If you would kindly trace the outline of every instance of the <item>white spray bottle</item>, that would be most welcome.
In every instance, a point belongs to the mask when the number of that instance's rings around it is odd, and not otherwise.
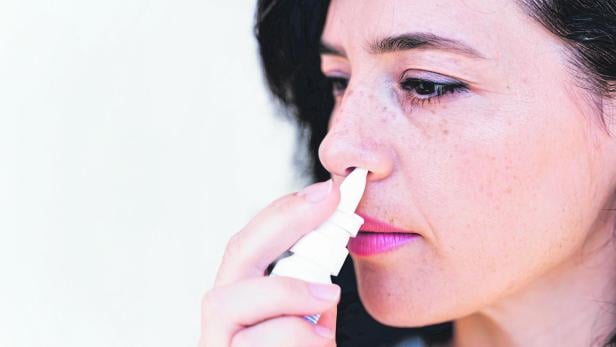
[[[359,229],[364,222],[363,218],[354,213],[364,192],[368,170],[356,167],[345,179],[340,185],[340,202],[335,212],[322,224],[296,242],[289,250],[292,254],[277,261],[270,275],[291,277],[310,282],[323,283],[331,283],[331,276],[337,276],[348,254],[346,247],[350,237],[355,237]],[[320,317],[319,313],[304,317],[315,325]]]

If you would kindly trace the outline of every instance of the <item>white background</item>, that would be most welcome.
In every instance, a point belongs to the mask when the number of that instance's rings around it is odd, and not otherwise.
[[[211,284],[226,241],[259,210],[280,195],[301,188],[306,182],[296,175],[291,160],[295,146],[295,129],[276,113],[262,78],[252,31],[255,0],[110,0],[100,1],[70,0],[44,1],[2,0],[0,7],[0,346],[195,346],[199,333],[199,308],[201,295]]]

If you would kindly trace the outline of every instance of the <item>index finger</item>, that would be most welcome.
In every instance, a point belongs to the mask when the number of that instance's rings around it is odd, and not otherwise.
[[[339,187],[333,184],[333,180],[312,184],[301,192],[289,194],[275,201],[260,212],[239,232],[233,236],[229,242],[215,281],[215,286],[228,284],[241,279],[257,276],[263,276],[267,266],[293,245],[301,237],[317,227],[323,222],[335,211],[340,199]]]

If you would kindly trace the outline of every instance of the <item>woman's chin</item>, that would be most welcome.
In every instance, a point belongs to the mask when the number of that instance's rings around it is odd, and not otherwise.
[[[398,272],[389,268],[380,266],[370,262],[360,262],[355,262],[355,266],[359,296],[367,312],[377,321],[387,326],[400,327],[418,327],[446,322],[457,318],[453,309],[455,304],[445,302],[442,297],[452,297],[441,293],[444,288],[433,288],[429,279],[421,279],[413,278],[409,269],[402,269]]]
[[[439,323],[447,319],[438,320],[440,319],[433,314],[435,311],[433,306],[431,310],[430,302],[433,302],[434,298],[421,297],[416,291],[400,287],[401,279],[396,280],[376,276],[373,274],[363,278],[360,272],[357,277],[358,281],[358,290],[360,298],[367,312],[376,320],[384,325],[396,327],[417,327]]]

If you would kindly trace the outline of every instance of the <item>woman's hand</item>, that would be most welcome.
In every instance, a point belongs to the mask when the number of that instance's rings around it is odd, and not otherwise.
[[[314,284],[291,278],[265,276],[266,267],[294,244],[300,237],[317,227],[333,213],[339,201],[339,190],[330,180],[309,186],[301,192],[287,195],[273,202],[256,216],[239,232],[233,236],[229,242],[213,288],[204,295],[202,306],[202,327],[200,347],[281,346],[335,346],[336,305],[339,299],[340,289],[337,285]],[[322,313],[318,325],[313,325],[301,316]]]

